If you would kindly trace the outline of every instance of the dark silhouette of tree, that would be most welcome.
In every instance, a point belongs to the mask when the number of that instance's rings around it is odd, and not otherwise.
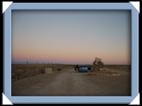
[[[100,68],[103,68],[104,64],[101,59],[101,58],[96,57],[93,63],[93,71],[100,71]]]
[[[99,61],[98,64],[99,67],[102,68],[103,68],[104,64],[102,61]]]

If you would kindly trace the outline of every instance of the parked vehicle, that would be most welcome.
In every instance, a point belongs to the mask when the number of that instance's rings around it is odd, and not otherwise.
[[[76,65],[75,67],[75,71],[80,72],[87,72],[91,71],[91,66],[83,65]]]
[[[96,57],[95,60],[94,60],[92,65],[76,65],[75,67],[75,71],[78,72],[85,72],[96,71],[100,71],[100,69],[104,67],[104,64],[101,60],[101,58]]]

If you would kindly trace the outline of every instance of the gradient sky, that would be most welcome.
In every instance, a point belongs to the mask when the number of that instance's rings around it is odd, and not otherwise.
[[[23,62],[27,61],[36,62],[41,62],[71,64],[91,64],[96,57],[100,57],[105,64],[130,64],[130,32],[131,34],[130,27],[130,12],[128,11],[72,11],[61,11],[57,10],[45,11],[28,11],[22,10],[24,11],[13,11],[12,14],[12,62]]]

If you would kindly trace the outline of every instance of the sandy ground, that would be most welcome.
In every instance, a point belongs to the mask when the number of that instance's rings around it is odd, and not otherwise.
[[[67,68],[62,71],[54,73],[46,74],[42,74],[19,80],[13,82],[12,85],[12,95],[17,96],[129,96],[130,94],[131,89],[130,81],[130,70],[126,71],[114,70],[113,69],[109,70],[106,69],[105,71],[89,73],[81,73],[75,72],[73,68]]]

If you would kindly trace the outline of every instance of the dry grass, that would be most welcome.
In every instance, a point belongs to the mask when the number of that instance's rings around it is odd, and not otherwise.
[[[66,68],[73,67],[74,67],[74,65],[70,65],[58,64],[12,64],[12,80],[17,80],[33,76],[41,74],[44,74],[47,68],[52,68],[52,72],[53,71],[52,73],[60,71],[61,71]],[[118,76],[121,74],[117,72],[119,71],[113,71],[116,70],[121,70],[125,71],[123,70],[127,71],[130,70],[130,66],[124,65],[106,65],[105,67],[100,70],[102,71],[96,71],[87,73],[87,75],[94,76],[98,75],[113,76]]]
[[[66,65],[54,64],[12,64],[12,80],[17,80],[33,76],[41,74],[44,74],[46,69],[48,68],[52,68],[52,71],[55,72],[60,71],[66,67],[72,67],[70,65]]]
[[[101,71],[93,71],[88,73],[87,75],[91,76],[95,76],[97,75],[101,76],[99,75],[104,76],[118,76],[123,75],[129,72],[130,70],[130,66],[126,65],[108,65],[103,68],[99,70]]]

